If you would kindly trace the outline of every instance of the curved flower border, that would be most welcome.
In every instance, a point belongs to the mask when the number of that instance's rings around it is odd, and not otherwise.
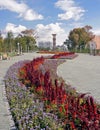
[[[86,94],[77,94],[75,90],[66,85],[63,81],[59,79],[55,73],[57,66],[61,60],[48,60],[43,57],[39,57],[41,58],[34,59],[33,61],[27,61],[27,63],[21,62],[17,63],[10,68],[7,73],[5,80],[7,91],[7,95],[13,116],[16,123],[16,125],[20,130],[21,128],[28,129],[33,129],[33,127],[40,127],[41,129],[40,123],[37,124],[39,125],[35,125],[37,122],[41,122],[39,116],[45,117],[43,113],[45,113],[49,112],[49,115],[54,115],[49,117],[49,122],[51,118],[55,120],[55,124],[58,123],[59,128],[55,125],[56,126],[55,130],[61,128],[62,129],[76,129],[76,130],[80,129],[85,130],[90,129],[100,129],[100,111],[98,106],[94,101],[93,97],[89,96],[86,96]],[[42,122],[42,124],[46,124],[43,127],[45,128],[50,126],[51,127],[50,125],[50,121],[48,126],[47,124]],[[36,107],[36,106],[40,106],[38,108],[42,109],[38,113]],[[33,118],[35,115],[38,119],[37,120]],[[54,70],[50,72],[51,68],[54,68]],[[36,113],[40,114],[40,115],[36,116],[35,113]],[[30,110],[31,112],[31,119],[30,116]],[[14,75],[12,75],[12,72],[14,72]],[[14,104],[17,103],[17,105]],[[19,100],[22,99],[24,100]],[[38,100],[38,105],[37,103]],[[42,120],[43,122],[43,117]],[[45,122],[48,120],[44,121]]]

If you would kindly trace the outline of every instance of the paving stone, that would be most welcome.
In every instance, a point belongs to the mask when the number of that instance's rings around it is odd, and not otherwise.
[[[63,64],[62,64],[58,67],[57,72],[59,76],[64,77],[62,78],[66,81],[65,82],[69,84],[73,87],[80,93],[91,93],[88,95],[92,95],[96,101],[100,104],[100,56],[94,56],[87,54],[79,54],[75,59],[69,60]]]

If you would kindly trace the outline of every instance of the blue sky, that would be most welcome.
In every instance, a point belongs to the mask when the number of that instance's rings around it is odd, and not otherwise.
[[[39,38],[38,37],[37,41],[52,41],[52,33],[56,33],[57,35],[57,44],[59,44],[59,45],[63,43],[67,37],[70,31],[71,30],[76,27],[82,27],[86,25],[88,25],[92,26],[93,29],[92,30],[94,33],[99,35],[100,33],[100,0],[0,0],[0,29],[4,35],[9,31],[11,31],[16,34],[26,29],[34,29]]]

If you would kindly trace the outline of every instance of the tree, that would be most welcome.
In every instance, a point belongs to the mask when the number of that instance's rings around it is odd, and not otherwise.
[[[3,44],[3,39],[1,31],[0,32],[0,52],[3,52],[4,47]]]
[[[16,51],[17,53],[18,49],[18,42],[19,44],[19,48],[21,52],[23,49],[24,53],[25,51],[34,50],[36,44],[35,31],[31,29],[30,30],[26,30],[22,32],[15,37],[13,33],[10,31],[9,31],[4,39],[3,38],[1,32],[0,33],[0,52],[13,52],[14,51],[15,52]]]
[[[5,37],[5,41],[7,45],[5,46],[7,46],[7,50],[11,52],[12,52],[14,48],[14,43],[13,45],[14,41],[14,36],[12,32],[10,30],[7,34],[6,39]]]
[[[70,41],[71,40],[73,42],[73,46],[75,49],[76,46],[80,47],[81,46],[85,46],[88,42],[89,41],[94,38],[94,36],[92,32],[89,30],[93,28],[92,27],[87,25],[87,26],[80,28],[76,28],[71,31],[70,32],[68,37]]]
[[[33,50],[36,43],[36,41],[33,35],[32,35],[27,34],[26,36],[26,32],[24,36],[24,34],[19,34],[15,39],[15,43],[16,49],[17,51],[17,43],[20,43],[20,49],[22,49],[25,53],[25,51],[29,52],[27,51],[32,51]]]
[[[24,36],[34,36],[32,37],[36,38],[36,34],[35,30],[31,29],[27,29],[21,32]]]
[[[30,30],[26,30],[21,32],[23,36],[23,37],[25,40],[27,51],[28,53],[29,50],[33,50],[36,43],[36,35],[34,30],[32,29],[28,29]]]
[[[36,41],[34,37],[30,36],[25,36],[24,38],[26,39],[27,51],[31,50],[32,51],[33,50],[36,43]]]
[[[68,50],[72,50],[72,44],[73,44],[71,40],[67,39],[66,40],[64,43],[66,46],[67,44]]]

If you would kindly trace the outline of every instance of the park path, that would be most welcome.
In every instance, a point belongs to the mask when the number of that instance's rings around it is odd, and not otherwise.
[[[65,82],[73,87],[80,93],[91,93],[88,95],[92,95],[96,101],[100,104],[100,56],[94,56],[87,54],[78,54],[78,58],[77,56],[76,58],[71,60],[66,60],[68,61],[64,63],[59,66],[57,71],[58,75],[62,77],[65,81]]]
[[[3,80],[6,73],[9,67],[16,62],[23,60],[33,60],[31,59],[38,57],[36,56],[41,56],[41,54],[33,53],[26,53],[26,54],[19,56],[12,57],[10,60],[4,60],[0,61],[0,130],[16,130],[15,125],[14,127],[14,122],[13,122],[11,114],[9,110],[9,107],[6,96],[5,87]]]

